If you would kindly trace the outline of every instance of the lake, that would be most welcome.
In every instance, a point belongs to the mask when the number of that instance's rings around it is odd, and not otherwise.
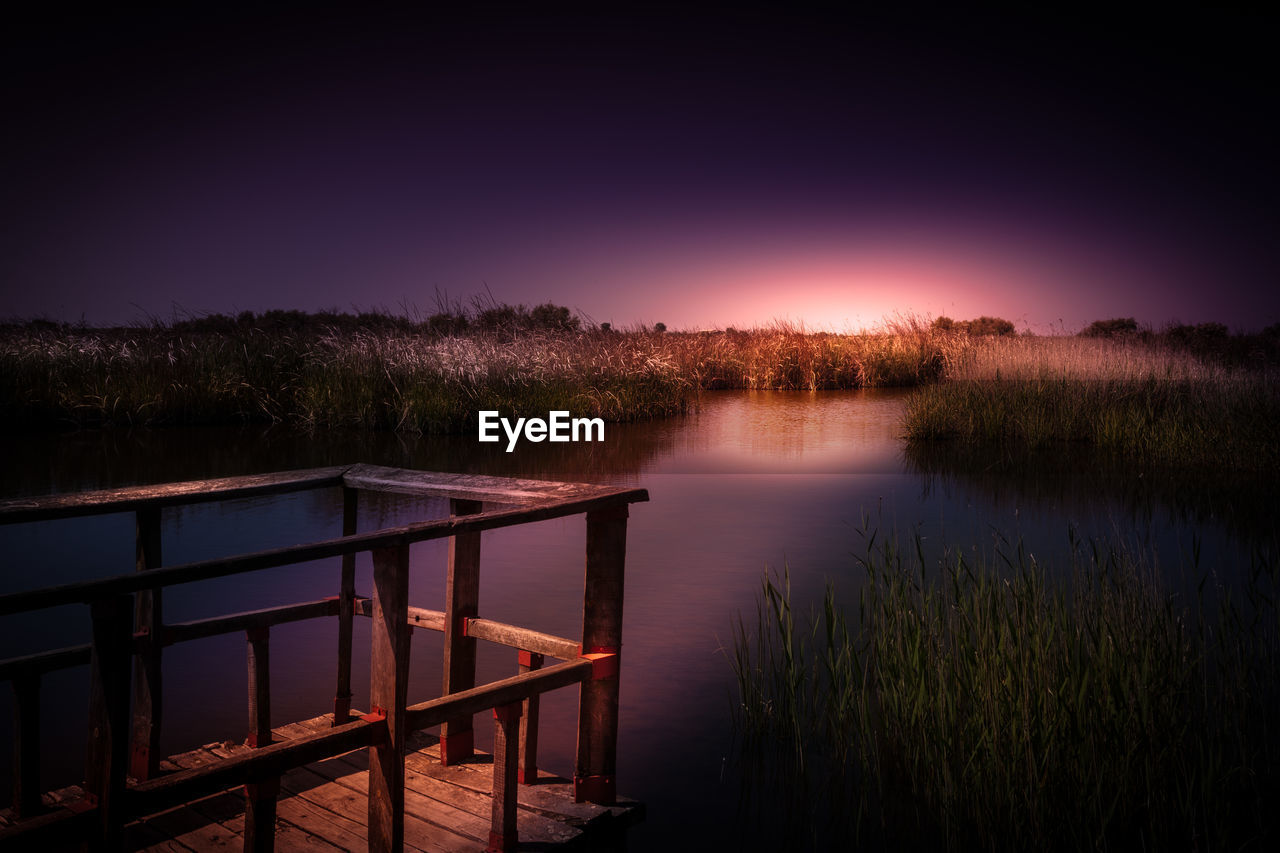
[[[871,530],[918,537],[931,559],[948,547],[988,553],[1019,543],[1051,572],[1065,572],[1071,537],[1119,539],[1133,549],[1154,551],[1170,587],[1194,584],[1208,571],[1229,585],[1257,548],[1273,548],[1274,484],[1136,473],[1123,463],[1076,452],[1021,458],[943,451],[909,453],[900,438],[904,391],[868,390],[845,392],[704,392],[699,412],[685,418],[631,425],[607,425],[604,443],[519,445],[513,454],[469,436],[445,438],[336,431],[309,436],[284,428],[200,428],[94,431],[9,437],[10,451],[0,478],[0,498],[358,462],[422,469],[618,484],[648,488],[652,501],[632,506],[628,538],[618,791],[648,804],[648,818],[629,835],[634,848],[726,846],[751,840],[736,837],[742,789],[729,722],[735,682],[726,656],[738,613],[751,622],[765,569],[789,569],[794,600],[806,608],[819,602],[829,579],[843,602],[855,602],[860,578],[854,558]],[[571,637],[579,634],[585,521],[578,516],[483,534],[480,615]],[[336,489],[167,510],[162,521],[164,561],[176,563],[304,541],[341,532],[341,498]],[[0,528],[0,593],[133,570],[133,517],[114,515]],[[245,728],[244,638],[233,634],[166,650],[166,754],[214,740],[243,739]],[[174,621],[336,595],[339,563],[332,560],[193,585],[165,594],[165,619]],[[332,710],[336,619],[276,627],[272,652],[273,712],[277,725]],[[50,675],[43,696],[46,788],[79,781],[88,680],[82,667]],[[88,612],[72,608],[7,619],[0,631],[0,657],[88,641]],[[562,690],[543,699],[539,764],[558,773],[571,772],[576,693]],[[445,544],[415,544],[410,599],[419,606],[443,610]],[[444,515],[444,502],[373,496],[361,504],[361,530]],[[410,702],[436,696],[440,681],[440,635],[414,633]],[[480,680],[514,674],[514,654],[481,644]],[[356,667],[367,658],[367,627],[357,621]],[[370,588],[368,556],[361,555],[357,590]],[[11,726],[11,699],[5,690],[0,725]],[[357,678],[354,689],[358,708],[368,683]],[[492,736],[487,724],[476,728],[483,747]],[[11,743],[4,737],[0,761],[10,762]]]

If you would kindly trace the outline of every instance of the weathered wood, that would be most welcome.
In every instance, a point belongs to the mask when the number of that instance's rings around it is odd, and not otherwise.
[[[162,628],[165,646],[231,633],[267,628],[286,623],[336,615],[339,609],[339,601],[335,599],[324,599],[315,601],[284,605],[172,624]]]
[[[477,616],[478,609],[480,554],[480,534],[476,532],[456,534],[449,542],[446,598],[443,677],[443,694],[447,695],[475,687],[476,644],[474,639],[467,636],[466,621]],[[441,756],[444,764],[458,763],[472,756],[474,743],[473,722],[471,716],[461,715],[444,723],[441,734]],[[455,499],[451,501],[452,516],[476,515],[482,511],[482,504],[474,501]]]
[[[247,643],[248,704],[248,734],[245,744],[254,748],[265,746],[271,743],[270,677],[270,642],[269,627],[250,628],[246,633]]]
[[[409,729],[415,731],[439,725],[449,719],[481,712],[503,705],[521,701],[529,696],[583,681],[591,677],[593,662],[584,657],[531,672],[520,674],[496,681],[465,691],[415,704],[407,708],[407,724]]]
[[[0,524],[5,524],[135,510],[285,493],[339,484],[349,465],[273,473],[129,487],[0,501]]]
[[[0,661],[0,681],[11,680],[32,676],[38,676],[48,672],[80,665],[88,664],[90,660],[90,645],[86,644],[11,658]]]
[[[40,674],[25,674],[12,682],[14,697],[13,723],[14,727],[13,786],[12,804],[14,815],[19,818],[28,818],[39,812],[41,807],[40,764],[40,710],[39,706]]]
[[[243,850],[255,853],[272,853],[275,843],[277,802],[280,784],[278,777],[245,785],[244,841]]]
[[[371,712],[385,714],[386,738],[369,749],[369,850],[381,853],[400,850],[404,841],[404,764],[410,636],[407,622],[409,559],[409,547],[404,545],[398,548],[376,550],[373,554],[374,607],[371,632],[370,695]]]
[[[90,666],[89,733],[85,775],[85,791],[96,799],[96,820],[88,840],[91,849],[113,850],[120,846],[122,829],[126,821],[124,802],[129,749],[130,718],[129,711],[134,603],[130,596],[117,596],[92,603],[92,645]]]
[[[392,547],[601,510],[632,502],[649,500],[644,489],[619,489],[589,497],[410,524],[346,537],[157,569],[147,573],[146,577],[127,575],[92,581],[83,581],[0,596],[0,616],[73,603],[82,603],[115,595],[268,569],[290,564],[324,559],[348,553]]]
[[[132,737],[131,741],[130,772],[136,779],[148,779],[157,772],[160,755],[160,736],[163,717],[162,657],[162,628],[163,622],[162,589],[142,589],[136,595],[135,634],[143,638],[136,655],[137,665],[134,676]],[[138,572],[153,570],[162,565],[160,506],[147,506],[135,512],[135,567]]]
[[[439,497],[472,501],[520,505],[543,501],[581,497],[612,491],[612,487],[586,484],[496,477],[483,475],[417,471],[364,464],[359,464],[349,468],[343,478],[347,486],[365,490]]]
[[[411,606],[406,608],[406,617],[410,628],[420,628],[442,632],[445,630],[446,618],[444,611],[440,611]],[[354,612],[358,615],[369,617],[373,614],[372,601],[368,598],[356,598]]]
[[[342,556],[340,582],[337,663],[337,681],[335,693],[333,721],[335,726],[344,723],[349,717],[352,697],[351,682],[353,622],[355,593],[355,553],[347,553]],[[358,526],[358,490],[344,486],[343,493],[343,512],[342,533],[344,537],[356,534]]]
[[[84,838],[92,830],[98,813],[98,809],[90,807],[73,809],[63,806],[0,829],[0,846],[7,850],[49,850],[52,844]]]
[[[357,719],[342,725],[283,742],[275,742],[259,749],[245,750],[223,761],[176,772],[139,783],[129,790],[129,812],[134,816],[154,813],[183,803],[195,798],[236,786],[278,776],[287,769],[306,765],[338,753],[366,746],[385,737],[385,724],[381,721]]]
[[[519,723],[521,714],[521,703],[511,703],[494,709],[495,722],[493,764],[492,816],[488,847],[488,851],[515,851],[517,844],[517,778]]]
[[[582,654],[602,653],[618,655],[621,647],[627,517],[628,509],[625,505],[608,510],[588,512],[585,571]],[[608,804],[616,799],[616,760],[618,721],[619,678],[616,656],[611,674],[585,681],[580,692],[578,737],[574,779],[576,799]]]
[[[518,781],[522,784],[534,784],[537,780],[537,755],[540,696],[535,693],[524,700],[519,725],[519,744]],[[544,655],[522,650],[519,654],[518,670],[521,674],[539,670],[544,662]]]
[[[581,653],[580,644],[576,641],[489,619],[474,618],[467,620],[466,631],[469,636],[518,649],[525,650],[564,660],[576,658]]]

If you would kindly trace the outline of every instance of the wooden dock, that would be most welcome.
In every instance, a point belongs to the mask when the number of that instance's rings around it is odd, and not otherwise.
[[[68,843],[94,850],[241,848],[254,851],[281,849],[458,850],[551,849],[568,845],[609,849],[609,836],[643,813],[638,804],[618,797],[616,769],[623,585],[628,504],[649,499],[645,490],[426,472],[357,465],[0,502],[0,525],[115,512],[135,515],[137,536],[129,574],[0,595],[0,617],[69,605],[88,605],[92,643],[0,661],[0,681],[9,681],[15,694],[13,804],[0,821],[0,846],[49,851]],[[481,534],[487,530],[580,514],[587,519],[581,640],[564,638],[479,616]],[[341,536],[270,550],[171,566],[162,561],[161,512],[185,504],[330,488],[342,490]],[[248,728],[224,742],[160,760],[165,647],[241,631],[247,640]],[[334,597],[177,623],[163,619],[162,594],[165,588],[338,557]],[[290,621],[337,618],[333,713],[272,730],[270,628]],[[40,683],[47,672],[88,665],[90,734],[82,785],[42,795]],[[551,777],[537,767],[539,704],[543,692],[575,686],[578,690],[577,749],[572,778]],[[449,515],[371,531],[357,531],[357,506],[363,491],[446,498]],[[410,545],[447,538],[446,597],[441,611],[410,604]],[[407,701],[411,631],[432,630],[445,634],[441,696],[411,705]],[[352,712],[352,633],[356,617],[369,618],[370,642],[368,713]],[[518,675],[476,685],[476,645],[481,640],[515,651]],[[493,719],[493,757],[474,750],[475,715]],[[364,596],[355,589],[355,554],[372,555],[372,590]]]
[[[478,752],[463,764],[441,766],[438,738],[420,731],[411,737],[405,760],[405,850],[438,853],[486,850],[490,828],[493,774],[492,756]],[[368,846],[368,751],[356,750],[288,771],[280,779],[276,810],[275,847],[285,851],[365,850]],[[519,786],[518,850],[606,851],[626,848],[621,833],[643,817],[643,804],[621,797],[612,807],[575,801],[572,780],[541,771],[536,783]],[[243,848],[246,802],[242,788],[217,793],[136,821],[125,827],[123,849],[130,851],[177,851]],[[202,767],[250,750],[246,745],[220,741],[161,761],[161,774]],[[273,729],[274,741],[283,741],[330,729],[333,718],[326,716]],[[79,785],[44,794],[46,809],[79,801],[85,794]],[[0,810],[0,829],[12,823],[12,809]]]

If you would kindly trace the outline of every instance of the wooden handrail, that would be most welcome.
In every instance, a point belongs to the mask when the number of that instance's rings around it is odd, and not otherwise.
[[[266,550],[249,554],[201,561],[97,580],[77,582],[0,596],[0,616],[76,603],[84,603],[117,595],[234,575],[376,549],[397,547],[419,542],[578,514],[616,505],[648,500],[645,489],[620,489],[591,497],[540,506],[510,509],[416,523],[306,544]]]
[[[594,662],[584,657],[538,670],[516,675],[481,686],[409,706],[406,710],[407,726],[414,731],[439,725],[452,717],[476,713],[520,701],[533,695],[584,681],[592,676]]]
[[[10,524],[135,510],[279,494],[337,485],[341,485],[343,475],[353,466],[339,466],[253,475],[130,487],[0,501],[0,524]]]
[[[614,801],[618,674],[627,506],[649,498],[643,489],[422,472],[358,465],[0,502],[0,524],[124,511],[137,513],[137,572],[0,596],[0,616],[81,602],[91,605],[94,643],[0,661],[0,680],[12,680],[19,707],[16,800],[22,821],[0,833],[0,840],[47,838],[71,828],[92,843],[114,847],[126,821],[239,784],[247,785],[246,842],[256,849],[271,850],[280,773],[359,747],[370,747],[369,848],[388,852],[403,844],[404,750],[409,732],[440,725],[442,761],[471,754],[471,716],[493,708],[496,718],[492,847],[506,849],[515,845],[515,785],[536,772],[537,699],[545,691],[580,683],[578,750],[574,771],[574,798],[609,804]],[[250,685],[250,745],[258,748],[210,765],[154,778],[160,725],[160,650],[165,646],[237,631],[247,632]],[[587,515],[587,555],[582,642],[477,616],[481,531],[580,514]],[[160,508],[167,506],[329,487],[343,487],[342,537],[165,567],[160,558]],[[332,729],[271,744],[269,630],[272,625],[338,615],[338,672]],[[39,689],[42,673],[87,663],[90,671],[90,743],[83,800],[51,813],[37,814]],[[341,556],[342,572],[339,596],[165,625],[159,595],[165,587]],[[449,498],[451,517],[357,533],[357,495],[362,489]],[[408,605],[410,544],[450,537],[446,612]],[[408,706],[409,631],[415,627],[445,632],[445,696]],[[351,622],[355,614],[371,616],[370,715],[350,722]],[[519,675],[474,687],[474,644],[479,639],[520,649]],[[374,588],[370,599],[355,596],[354,554],[372,551]],[[127,785],[126,762],[139,783]],[[543,656],[566,661],[543,667]],[[135,714],[130,717],[130,682]]]

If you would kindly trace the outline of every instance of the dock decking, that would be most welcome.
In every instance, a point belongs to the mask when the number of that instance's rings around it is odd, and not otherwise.
[[[441,766],[437,737],[419,731],[410,738],[405,760],[405,850],[438,853],[485,850],[491,825],[493,757],[481,752],[462,764]],[[283,773],[276,808],[275,847],[283,851],[365,850],[368,846],[368,753],[362,748]],[[535,784],[518,786],[519,850],[608,850],[621,845],[620,832],[643,817],[643,804],[621,797],[612,807],[574,801],[573,781],[543,771]],[[177,851],[243,848],[246,800],[242,789],[234,788],[141,819],[125,827],[123,848],[130,851]],[[207,765],[250,749],[246,745],[227,742],[210,744],[161,761],[161,772],[173,772]],[[274,741],[284,741],[331,728],[329,715],[273,729]],[[79,800],[85,793],[78,785],[45,794],[45,805],[52,808]],[[12,809],[0,810],[0,828],[11,823]]]

